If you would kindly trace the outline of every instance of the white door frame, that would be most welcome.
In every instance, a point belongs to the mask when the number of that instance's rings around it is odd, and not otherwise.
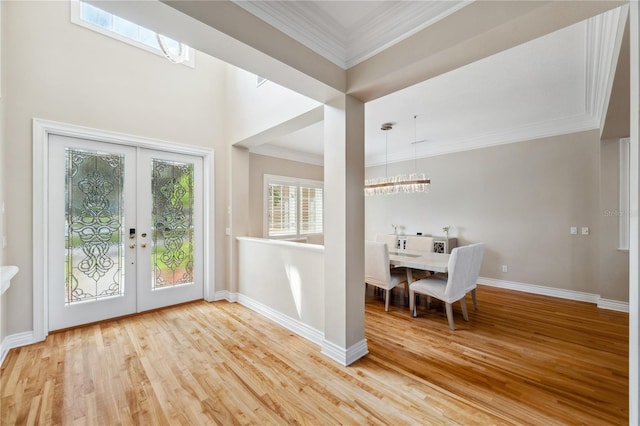
[[[48,266],[47,262],[48,232],[46,219],[48,186],[48,168],[49,152],[48,141],[51,134],[99,141],[177,153],[189,154],[203,158],[203,190],[204,194],[203,205],[204,259],[203,270],[204,299],[208,301],[214,300],[215,288],[214,272],[208,259],[215,259],[215,228],[210,224],[215,223],[214,196],[214,153],[213,149],[158,140],[52,121],[34,118],[33,123],[33,341],[37,342],[45,339],[49,332],[48,317]]]

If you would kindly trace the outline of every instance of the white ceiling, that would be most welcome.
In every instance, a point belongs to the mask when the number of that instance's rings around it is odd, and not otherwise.
[[[374,55],[455,12],[471,2],[458,0],[432,1],[359,0],[355,1],[344,0],[336,1],[265,1],[231,0],[236,4],[299,42],[344,69],[350,68]]]
[[[397,92],[365,104],[365,162],[367,166],[405,160],[414,158],[520,141],[597,128],[601,125],[616,58],[616,38],[622,29],[620,8],[606,13]],[[376,17],[387,16],[386,22],[400,22],[410,3],[434,4],[429,10],[431,23],[466,4],[461,2],[400,2],[277,1],[273,2],[243,2],[246,9],[264,15],[266,9],[286,22],[292,9],[299,16],[304,16],[308,32],[301,28],[289,36],[314,39],[321,45],[322,39],[314,30],[318,27],[347,29],[336,33],[353,46],[359,34],[366,34],[366,24]],[[322,124],[318,123],[251,150],[255,152],[322,164],[323,140]],[[360,53],[363,57],[374,53],[388,42],[378,38],[376,45]],[[393,122],[395,127],[386,134],[379,129],[383,122]],[[388,137],[388,154],[385,154],[385,137]],[[427,140],[423,143],[411,144],[413,140]],[[396,34],[391,39],[400,40]]]

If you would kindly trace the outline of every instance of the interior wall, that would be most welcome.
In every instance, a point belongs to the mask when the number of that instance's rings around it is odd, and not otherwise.
[[[4,46],[5,118],[6,157],[4,173],[12,179],[6,189],[8,247],[5,253],[7,262],[18,265],[20,270],[8,292],[8,334],[32,330],[32,136],[31,125],[34,117],[185,144],[215,148],[215,206],[223,206],[226,198],[226,141],[223,137],[225,120],[224,89],[225,65],[216,59],[197,53],[195,69],[171,63],[164,58],[70,23],[68,1],[19,2],[3,2],[4,36],[12,41]],[[215,217],[216,253],[224,253],[224,214],[218,213]],[[217,284],[224,283],[224,259],[217,256],[214,271]]]
[[[3,10],[4,6],[4,2],[0,2],[0,166],[4,165],[5,125],[4,112],[5,108],[4,85],[5,75],[4,68],[5,62],[3,59],[4,50],[4,45],[6,38],[3,34],[4,26],[1,22],[4,18]],[[5,265],[4,245],[2,240],[5,235],[5,215],[2,209],[4,198],[5,172],[6,168],[3,166],[0,170],[0,265]],[[7,313],[6,306],[7,297],[0,297],[0,344],[6,336]]]
[[[602,298],[617,301],[628,301],[629,289],[629,250],[619,250],[619,221],[624,213],[620,212],[619,199],[619,139],[602,140],[600,151],[600,202],[599,215],[600,225],[599,259],[601,263],[600,274],[600,294]]]
[[[428,194],[404,194],[366,198],[365,229],[367,239],[374,239],[378,233],[393,233],[392,224],[400,225],[399,233],[443,235],[443,226],[451,226],[450,236],[457,237],[459,246],[482,241],[487,244],[480,276],[501,280],[597,294],[601,292],[599,281],[602,251],[598,245],[602,235],[599,196],[600,147],[599,130],[590,131],[427,158],[417,159],[417,170],[427,172],[432,183]],[[628,300],[624,293],[628,287],[628,281],[621,280],[611,283],[609,295],[620,301]],[[389,175],[413,170],[413,161],[389,165]],[[367,169],[367,178],[384,175],[384,165]],[[578,227],[578,235],[569,235],[571,226]],[[581,235],[581,227],[589,227],[589,235]],[[502,265],[507,265],[508,272],[502,272]],[[616,251],[612,246],[607,252]]]
[[[268,80],[257,88],[257,76],[249,72],[235,67],[229,67],[227,76],[228,88],[228,112],[229,140],[234,143],[264,131],[300,115],[320,105],[318,102]]]
[[[249,209],[250,213],[249,222],[249,236],[256,237],[264,237],[264,202],[263,198],[264,184],[264,175],[268,174],[314,180],[323,181],[323,167],[294,161],[256,154],[251,153],[250,156],[250,194]]]

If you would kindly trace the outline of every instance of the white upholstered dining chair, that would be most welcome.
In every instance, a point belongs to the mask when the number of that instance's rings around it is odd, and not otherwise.
[[[410,309],[413,316],[418,316],[415,301],[415,294],[423,294],[429,298],[434,297],[445,302],[447,319],[451,330],[455,330],[452,305],[455,301],[460,301],[464,320],[469,321],[465,297],[466,293],[470,291],[475,292],[477,280],[480,270],[484,249],[484,243],[477,243],[471,245],[454,248],[451,253],[448,264],[448,275],[446,280],[436,277],[421,279],[410,284],[409,289]]]
[[[416,250],[428,252],[433,252],[433,237],[415,236],[406,236],[406,250]],[[425,270],[419,269],[411,269],[413,281],[421,279],[426,278],[431,275],[431,272]]]
[[[386,243],[389,250],[396,250],[398,247],[398,236],[394,234],[379,234],[375,237],[377,242],[382,242]]]
[[[389,251],[386,243],[382,242],[365,241],[365,285],[369,284],[381,289],[385,290],[385,311],[389,310],[389,299],[391,290],[398,285],[407,283],[405,271],[392,271],[389,267]]]

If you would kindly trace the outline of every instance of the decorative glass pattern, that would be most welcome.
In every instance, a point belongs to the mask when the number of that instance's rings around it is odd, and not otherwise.
[[[66,168],[65,197],[66,195],[65,258],[65,304],[87,301],[92,301],[102,298],[122,295],[124,290],[124,232],[123,228],[124,196],[124,156],[67,148],[65,150]]]
[[[194,244],[193,210],[194,198],[194,171],[193,164],[173,162],[152,159],[152,239],[153,243],[152,262],[153,277],[152,288],[156,289],[191,283],[193,282]]]

